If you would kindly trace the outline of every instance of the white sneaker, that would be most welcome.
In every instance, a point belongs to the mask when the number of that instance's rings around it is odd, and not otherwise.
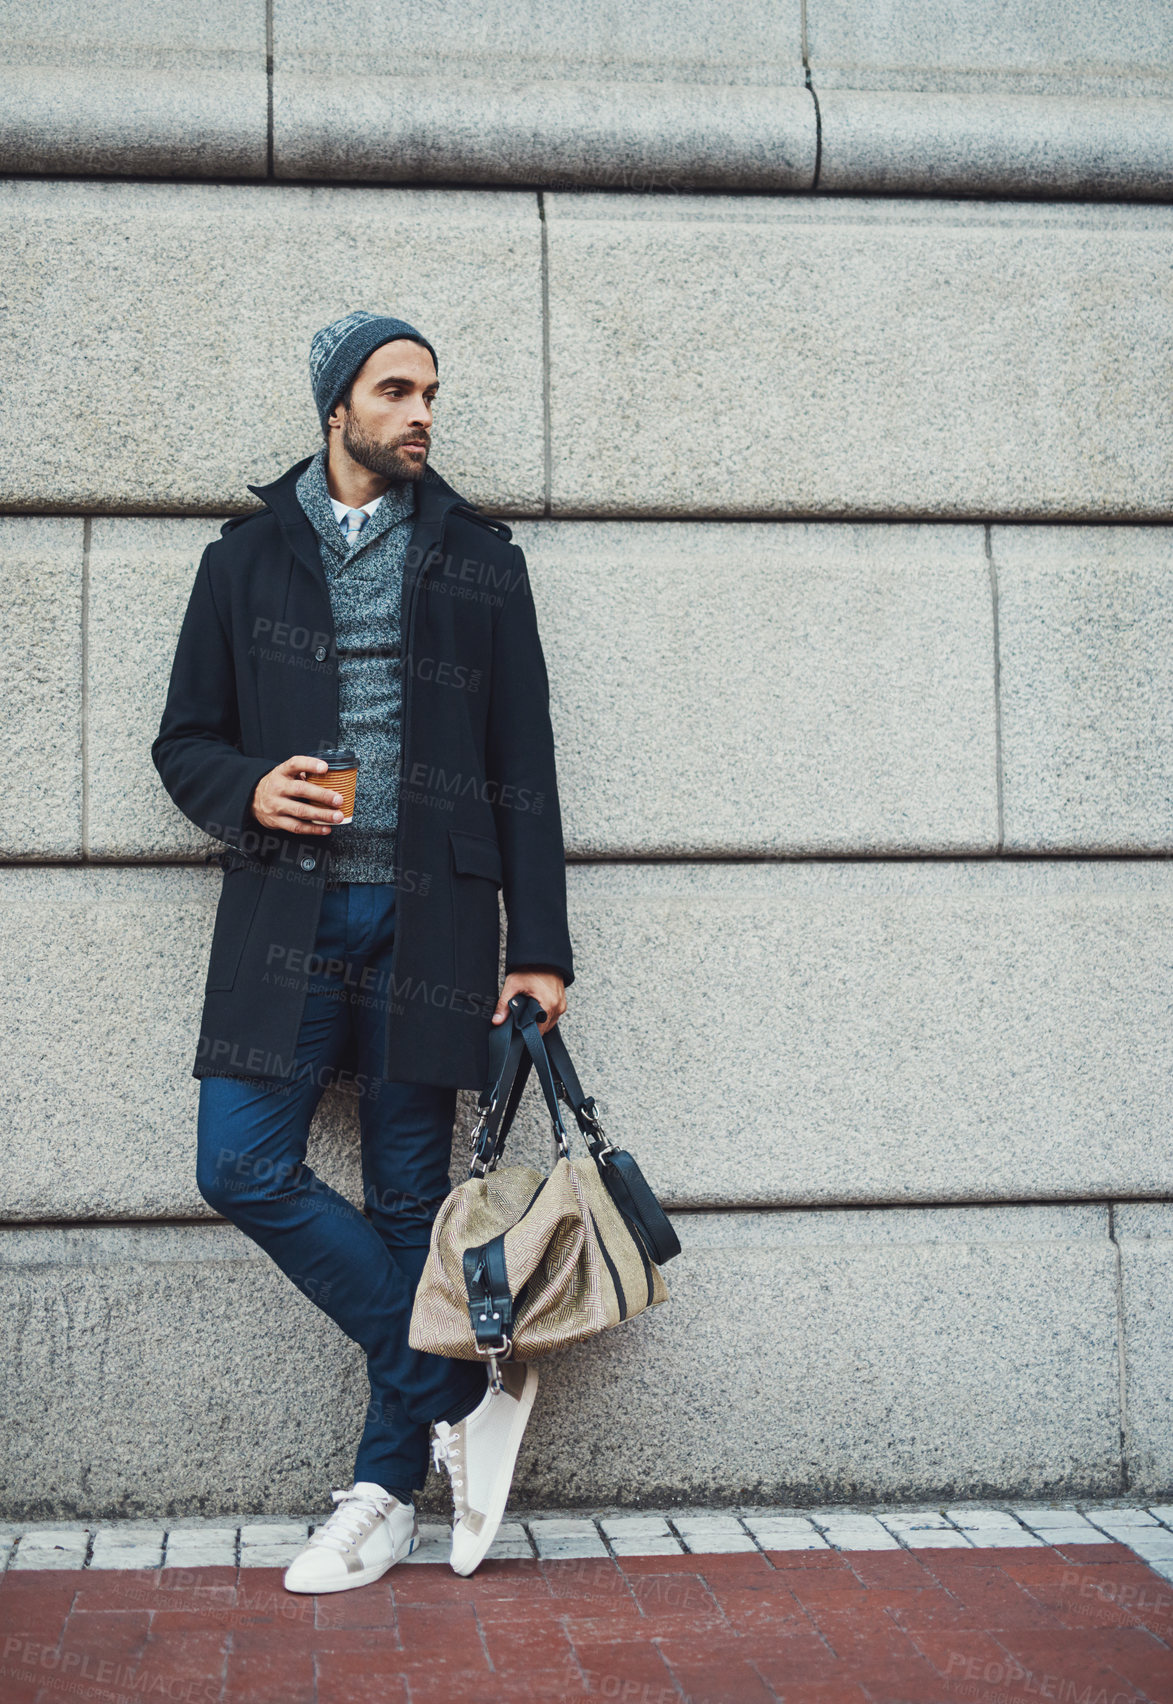
[[[312,1535],[286,1571],[283,1584],[288,1591],[314,1594],[343,1591],[371,1583],[414,1550],[419,1542],[418,1525],[413,1504],[403,1504],[377,1484],[357,1481],[349,1491],[335,1490],[330,1494],[339,1507]]]
[[[537,1366],[504,1362],[500,1368],[503,1389],[495,1393],[491,1388],[481,1402],[465,1419],[453,1425],[441,1421],[434,1424],[433,1456],[437,1467],[445,1466],[451,1478],[454,1506],[451,1566],[460,1575],[470,1575],[484,1558],[498,1530],[506,1505],[516,1460],[533,1405],[538,1382]]]

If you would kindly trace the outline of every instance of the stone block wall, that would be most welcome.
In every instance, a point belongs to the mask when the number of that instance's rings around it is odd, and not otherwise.
[[[189,18],[157,5],[13,3],[0,104],[0,295],[9,310],[7,419],[0,437],[0,576],[7,613],[6,728],[23,761],[0,841],[3,1069],[0,1264],[8,1387],[0,1514],[29,1517],[314,1509],[346,1470],[365,1398],[359,1354],[195,1189],[192,1053],[219,874],[149,763],[177,628],[203,544],[317,437],[305,365],[311,332],[353,306],[384,306],[421,326],[441,354],[434,463],[468,498],[507,518],[530,563],[551,675],[578,975],[564,1029],[584,1076],[672,1209],[684,1243],[666,1307],[548,1366],[515,1495],[544,1504],[1173,1492],[1173,1166],[1168,1139],[1173,969],[1173,401],[1173,29],[1161,4],[872,7],[853,0],[630,7],[212,0]],[[316,1119],[313,1162],[343,1190],[357,1189],[354,1104],[331,1092]],[[518,1146],[542,1155],[541,1120],[530,1110]]]

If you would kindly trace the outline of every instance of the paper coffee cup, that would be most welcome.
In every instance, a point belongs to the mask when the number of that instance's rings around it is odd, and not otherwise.
[[[340,793],[342,797],[343,820],[339,827],[349,824],[353,819],[358,767],[358,759],[353,750],[340,749],[331,751],[322,751],[314,754],[328,763],[329,772],[307,775],[307,779],[315,786]]]

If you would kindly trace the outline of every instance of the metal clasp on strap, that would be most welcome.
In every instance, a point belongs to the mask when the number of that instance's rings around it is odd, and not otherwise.
[[[497,1101],[495,1097],[488,1106],[479,1109],[479,1113],[470,1135],[470,1152],[469,1177],[484,1177],[490,1168],[488,1162],[492,1157],[491,1151],[484,1148],[483,1141],[489,1120],[496,1108]]]
[[[492,1392],[499,1393],[504,1388],[499,1365],[499,1358],[508,1358],[512,1348],[512,1340],[502,1331],[499,1342],[491,1346],[484,1347],[478,1342],[475,1347],[478,1355],[487,1358],[490,1364],[489,1387]],[[495,1313],[492,1317],[499,1320],[500,1315]],[[488,1315],[482,1315],[481,1319],[486,1319]]]
[[[593,1156],[596,1160],[604,1159],[610,1154],[616,1151],[616,1145],[611,1143],[597,1114],[594,1096],[588,1098],[583,1102],[582,1112],[597,1140],[597,1144],[591,1143]]]

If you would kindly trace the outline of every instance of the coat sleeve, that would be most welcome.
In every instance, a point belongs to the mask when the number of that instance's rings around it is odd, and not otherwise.
[[[505,600],[495,624],[485,765],[503,863],[503,891],[507,915],[506,972],[526,968],[551,967],[570,985],[574,975],[567,916],[565,862],[546,671],[524,553],[515,545]]]
[[[238,845],[245,830],[261,831],[249,808],[256,784],[274,765],[270,759],[246,756],[239,749],[240,730],[231,640],[216,605],[209,569],[209,546],[201,559],[179,637],[160,729],[151,749],[153,761],[172,800],[196,826],[216,838]]]

